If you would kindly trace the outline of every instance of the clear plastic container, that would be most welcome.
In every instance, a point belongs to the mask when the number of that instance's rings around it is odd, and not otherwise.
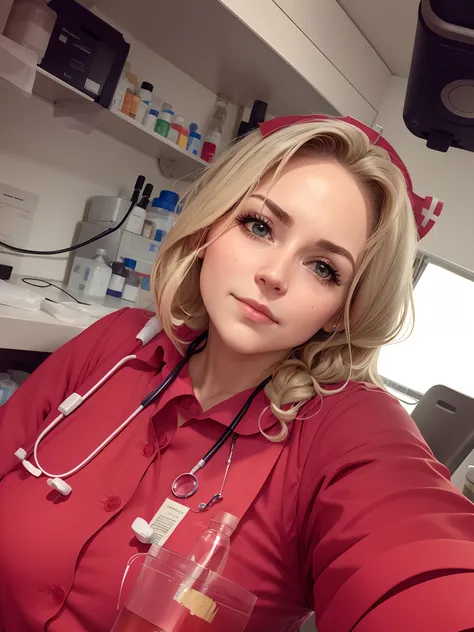
[[[46,51],[56,21],[57,15],[47,4],[47,0],[15,0],[10,12],[4,32],[5,36],[23,46],[33,51],[38,55],[40,64]]]
[[[218,97],[211,122],[202,147],[201,158],[208,162],[212,161],[221,141],[223,128],[226,118],[228,101],[222,97]]]
[[[169,550],[152,544],[137,580],[115,622],[111,632],[243,632],[249,620],[257,598],[251,593],[204,567]]]
[[[218,512],[213,520],[211,520],[207,529],[199,536],[194,544],[188,557],[192,561],[216,573],[221,574],[223,573],[230,551],[230,538],[237,527],[239,522],[238,518],[227,512]]]

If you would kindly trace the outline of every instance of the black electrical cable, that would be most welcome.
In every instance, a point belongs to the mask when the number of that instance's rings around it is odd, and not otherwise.
[[[115,226],[104,231],[96,236],[78,244],[65,248],[54,250],[44,251],[46,250],[35,250],[25,249],[13,246],[0,241],[0,246],[21,254],[42,255],[56,255],[71,252],[96,241],[118,230],[125,222],[136,204],[137,204],[141,189],[143,186],[144,180],[144,176],[138,176],[133,194],[131,198],[131,205],[120,222]]]
[[[79,304],[89,306],[90,304],[80,301],[71,294],[59,286],[52,283],[43,279],[32,277],[22,277],[22,282],[31,286],[39,288],[44,288],[53,287],[59,290],[64,293],[75,301]],[[37,283],[33,283],[30,281],[38,281],[45,285],[38,285]],[[53,302],[57,302],[47,298],[46,300]]]
[[[85,241],[66,248],[46,251],[40,250],[32,250],[15,247],[0,241],[0,245],[10,250],[21,254],[44,255],[54,255],[67,253],[78,249],[96,241],[118,230],[124,223],[127,219],[137,202],[133,201],[121,221],[114,227],[107,229],[98,235]]]

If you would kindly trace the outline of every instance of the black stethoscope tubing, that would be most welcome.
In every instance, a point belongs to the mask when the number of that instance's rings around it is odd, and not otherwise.
[[[180,361],[163,382],[147,395],[142,401],[140,405],[145,408],[152,404],[174,381],[193,355],[199,353],[205,348],[205,344],[200,347],[201,344],[207,340],[208,332],[205,331],[192,341],[189,346],[184,357]],[[202,460],[206,465],[226,442],[245,415],[256,396],[265,388],[266,384],[270,381],[271,377],[268,377],[257,386],[246,401],[241,409],[237,414],[232,422],[221,436],[204,456]]]

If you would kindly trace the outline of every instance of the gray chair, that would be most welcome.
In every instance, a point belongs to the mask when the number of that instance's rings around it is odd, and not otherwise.
[[[474,448],[474,399],[442,385],[436,385],[429,389],[416,406],[411,415],[424,438],[438,460],[450,470],[451,474],[455,471]]]

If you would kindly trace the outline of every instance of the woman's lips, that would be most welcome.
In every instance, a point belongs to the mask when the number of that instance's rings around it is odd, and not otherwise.
[[[235,297],[241,309],[246,316],[248,318],[254,322],[264,324],[274,324],[278,322],[269,308],[264,305],[250,299],[246,299]]]

